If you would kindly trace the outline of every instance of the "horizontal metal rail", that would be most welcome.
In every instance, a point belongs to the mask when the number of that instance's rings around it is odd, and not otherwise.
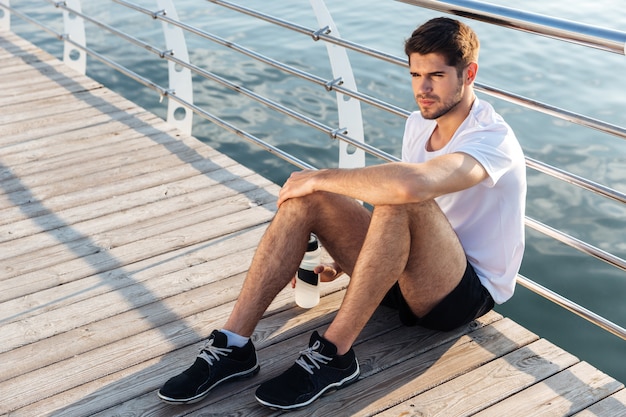
[[[518,283],[528,289],[579,316],[607,331],[626,341],[626,329],[589,310],[549,289],[519,274],[516,279]]]
[[[574,185],[620,203],[626,204],[626,194],[606,186],[552,166],[545,163],[529,157],[526,157],[526,165],[529,167],[563,181]]]
[[[593,26],[515,9],[474,0],[397,0],[405,3],[485,22],[495,25],[523,31],[585,46],[623,55],[626,55],[626,32]]]
[[[371,48],[333,36],[322,29],[314,29],[308,28],[223,0],[207,0],[213,3],[250,16],[311,37],[314,41],[321,40],[338,45],[366,55],[404,67],[408,67],[407,59],[388,54]],[[534,100],[489,86],[475,81],[476,90],[488,95],[546,114],[577,124],[626,139],[626,128],[618,126],[544,103],[540,101]],[[228,41],[224,46],[230,47]],[[377,106],[384,109],[384,106]],[[254,58],[254,55],[248,55]]]
[[[402,117],[406,117],[411,113],[406,110],[362,93],[342,87],[341,80],[331,80],[325,79],[280,62],[263,55],[237,44],[226,40],[218,36],[209,33],[193,26],[170,18],[165,14],[159,14],[131,3],[124,0],[113,0],[115,3],[132,8],[143,13],[151,16],[155,19],[162,20],[168,23],[181,28],[191,33],[225,47],[229,48],[245,55],[265,64],[323,87],[328,91],[335,91]]]
[[[541,113],[545,114],[576,124],[618,137],[622,139],[626,139],[626,128],[570,111],[519,95],[494,88],[475,81],[476,89],[490,96],[498,98],[511,103],[516,104]]]
[[[391,155],[379,149],[350,137],[346,133],[343,129],[334,129],[288,108],[276,102],[261,96],[239,85],[233,83],[215,74],[177,58],[173,51],[163,51],[147,43],[72,9],[63,4],[54,3],[55,6],[75,14],[105,30],[163,59],[171,61],[223,86],[242,94],[273,109],[327,134],[333,139],[340,139],[379,158],[390,160],[396,158]],[[117,69],[139,82],[157,91],[162,95],[171,95],[176,92],[166,90],[122,66],[115,64]],[[132,8],[156,19],[161,19],[170,24],[181,23],[166,16],[162,13],[157,13],[122,0],[114,0],[114,1]],[[328,82],[318,77],[299,71],[310,80],[314,79],[321,80],[327,91],[338,88],[328,86]],[[303,162],[296,159],[296,165],[304,169]],[[113,61],[107,60],[103,61],[104,57],[100,56],[99,60],[111,65]],[[181,24],[180,27],[187,29],[192,28],[187,25]],[[308,164],[305,168],[313,168]],[[268,145],[264,142],[263,149]],[[276,148],[272,153],[278,152]],[[91,49],[91,54],[96,54]],[[181,102],[179,97],[176,101]],[[55,33],[57,37],[62,36]],[[228,130],[234,131],[230,127]]]
[[[611,265],[626,272],[626,260],[623,259],[578,239],[558,230],[537,221],[526,216],[526,225],[537,231],[538,231],[545,235],[561,242],[586,254],[590,255]]]
[[[330,35],[325,29],[327,28],[312,29],[281,19],[223,0],[207,0],[210,2],[253,17],[311,37],[314,41],[323,40],[327,42],[369,55],[374,57],[391,63],[403,65],[402,60],[393,55],[389,54],[343,39]]]

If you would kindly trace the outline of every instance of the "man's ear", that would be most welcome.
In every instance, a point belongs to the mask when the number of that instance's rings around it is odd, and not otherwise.
[[[478,64],[473,62],[468,65],[468,66],[466,70],[466,74],[467,76],[466,80],[468,84],[474,82],[478,71]]]

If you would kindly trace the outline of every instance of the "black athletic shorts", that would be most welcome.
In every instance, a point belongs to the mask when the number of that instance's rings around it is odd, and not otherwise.
[[[413,326],[417,325],[430,329],[444,331],[448,331],[468,323],[490,311],[494,306],[494,302],[488,291],[481,283],[474,269],[468,262],[465,272],[460,282],[454,290],[422,318],[417,317],[411,310],[403,296],[397,283],[390,289],[381,303],[381,305],[397,309],[402,323],[407,326]]]

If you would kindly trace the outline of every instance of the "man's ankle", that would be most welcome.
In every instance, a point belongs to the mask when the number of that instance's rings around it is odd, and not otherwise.
[[[242,347],[246,345],[249,340],[249,338],[230,331],[228,330],[222,329],[219,331],[226,335],[227,339],[227,346],[230,347]]]
[[[333,340],[332,338],[328,338],[326,333],[320,337],[324,339],[331,343],[335,346],[337,350],[336,355],[338,356],[342,356],[349,352],[352,346],[350,345],[346,346],[346,344],[345,343],[341,343],[341,341]]]

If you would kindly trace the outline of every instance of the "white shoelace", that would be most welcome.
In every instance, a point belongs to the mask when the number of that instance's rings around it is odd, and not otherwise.
[[[214,339],[210,339],[203,348],[198,356],[206,361],[210,366],[213,365],[213,361],[219,361],[220,357],[219,355],[223,356],[227,356],[228,353],[232,352],[232,349],[226,348],[221,348],[213,346]]]
[[[320,364],[326,364],[332,360],[332,358],[325,356],[315,350],[321,346],[321,344],[318,340],[312,346],[300,352],[300,357],[296,360],[296,364],[300,366],[306,371],[312,375],[315,368],[320,369]],[[309,359],[309,364],[305,359],[305,357]]]

